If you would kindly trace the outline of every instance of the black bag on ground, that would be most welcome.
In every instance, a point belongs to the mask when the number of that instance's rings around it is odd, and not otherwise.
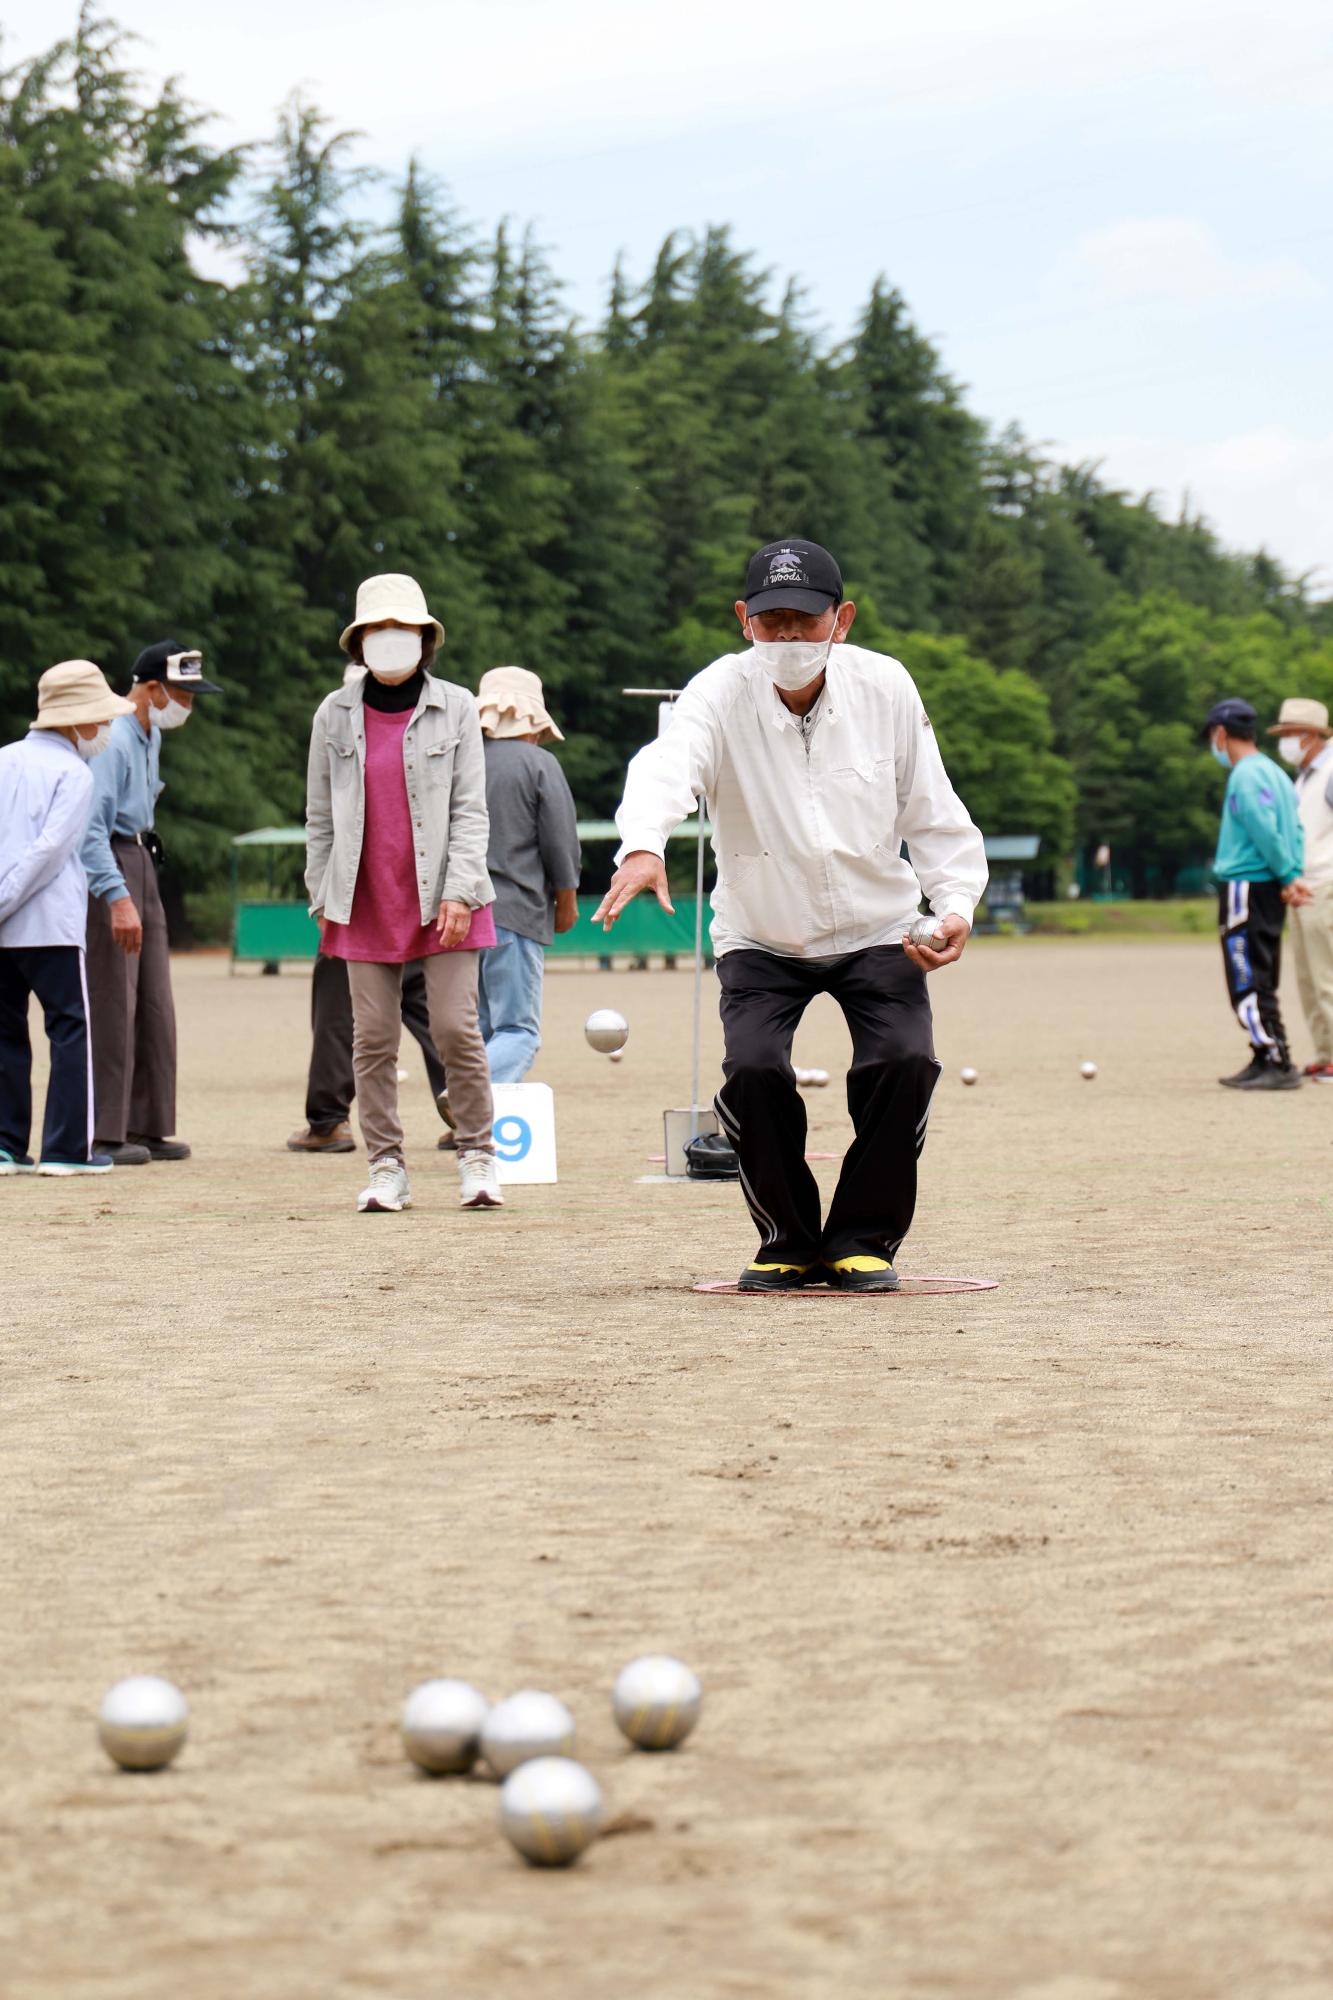
[[[722,1134],[700,1134],[684,1146],[688,1177],[703,1180],[733,1180],[739,1177],[738,1160],[731,1144]]]

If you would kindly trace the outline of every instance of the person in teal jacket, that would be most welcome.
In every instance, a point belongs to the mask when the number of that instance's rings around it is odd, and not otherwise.
[[[1204,732],[1216,761],[1228,772],[1213,872],[1219,888],[1219,923],[1226,980],[1231,1005],[1251,1044],[1251,1061],[1242,1071],[1218,1081],[1234,1089],[1299,1089],[1303,1077],[1291,1062],[1278,1000],[1282,935],[1287,905],[1307,900],[1309,893],[1300,879],[1304,856],[1304,836],[1292,784],[1282,769],[1257,748],[1257,713],[1249,703],[1235,698],[1219,701],[1209,713]]]

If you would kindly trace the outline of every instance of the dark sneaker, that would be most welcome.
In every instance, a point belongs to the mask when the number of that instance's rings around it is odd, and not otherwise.
[[[30,1155],[14,1155],[0,1148],[0,1177],[5,1177],[36,1172],[36,1167]]]
[[[355,1142],[348,1122],[344,1121],[324,1132],[317,1132],[308,1125],[293,1133],[286,1141],[286,1148],[294,1152],[309,1153],[345,1153],[355,1150]]]
[[[151,1155],[146,1145],[135,1142],[110,1142],[94,1139],[93,1146],[94,1155],[108,1158],[116,1166],[136,1166],[150,1163]]]
[[[438,1094],[435,1100],[437,1110],[441,1119],[451,1131],[455,1128],[456,1122],[450,1106],[446,1089]]]
[[[775,1263],[752,1262],[744,1268],[738,1280],[737,1291],[747,1293],[790,1291],[804,1288],[813,1272],[817,1271],[818,1266]]]
[[[899,1290],[899,1278],[891,1262],[877,1256],[859,1255],[826,1261],[827,1283],[834,1289],[862,1292],[886,1292]]]
[[[150,1161],[171,1162],[187,1160],[191,1157],[191,1149],[187,1142],[156,1136],[127,1134],[130,1143],[146,1150]]]
[[[1295,1090],[1302,1087],[1303,1079],[1300,1072],[1292,1065],[1264,1064],[1259,1067],[1256,1072],[1236,1081],[1235,1088],[1251,1091]]]
[[[458,1153],[458,1145],[456,1134],[450,1130],[441,1135],[437,1143],[437,1150],[444,1152]]]
[[[115,1162],[105,1154],[93,1152],[85,1161],[70,1162],[42,1159],[35,1170],[39,1175],[51,1177],[64,1177],[105,1174],[112,1170]]]

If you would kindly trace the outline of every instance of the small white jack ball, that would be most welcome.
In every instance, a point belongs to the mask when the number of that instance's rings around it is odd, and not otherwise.
[[[600,1829],[603,1809],[602,1793],[595,1779],[581,1764],[564,1756],[542,1756],[526,1762],[506,1779],[501,1789],[499,1815],[502,1831],[522,1856],[539,1866],[564,1866],[575,1860],[593,1841]]]
[[[1084,1080],[1093,1080],[1098,1075],[1098,1067],[1096,1063],[1090,1060],[1084,1060],[1080,1065],[1080,1074]]]
[[[964,1085],[974,1085],[978,1079],[978,1073],[976,1069],[966,1065],[959,1071],[960,1079]]]
[[[400,1721],[400,1731],[406,1755],[421,1769],[432,1774],[462,1774],[470,1771],[479,1754],[481,1734],[491,1706],[474,1686],[459,1680],[443,1678],[426,1681],[413,1690],[405,1702]]]
[[[186,1740],[188,1725],[188,1705],[181,1691],[173,1683],[154,1675],[135,1675],[118,1682],[106,1694],[98,1712],[98,1735],[102,1746],[115,1763],[127,1770],[157,1770],[171,1764]]]
[[[629,1663],[617,1676],[612,1695],[613,1712],[617,1725],[629,1740],[645,1750],[671,1749],[686,1739],[697,1722],[702,1702],[702,1686],[696,1674],[681,1661],[670,1656],[643,1656]]]
[[[584,1031],[586,1040],[593,1049],[599,1052],[609,1054],[623,1049],[628,1040],[629,1030],[626,1020],[620,1013],[612,1009],[597,1009],[588,1016]]]
[[[504,1700],[491,1710],[481,1731],[481,1749],[493,1774],[502,1780],[531,1758],[567,1757],[574,1747],[575,1729],[572,1716],[563,1703],[549,1693],[525,1689]]]
[[[624,1048],[617,1048],[608,1051],[609,1060],[614,1063],[618,1063],[622,1061],[624,1057]]]

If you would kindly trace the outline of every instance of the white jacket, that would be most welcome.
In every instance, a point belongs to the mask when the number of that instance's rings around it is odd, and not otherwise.
[[[970,922],[987,880],[983,840],[947,778],[931,725],[911,677],[897,660],[845,643],[832,650],[824,692],[806,727],[781,702],[774,684],[748,651],[717,660],[687,684],[663,735],[632,758],[617,822],[623,841],[616,860],[635,850],[664,855],[666,839],[703,793],[711,816],[718,877],[713,899],[712,945],[715,956],[746,947],[796,957],[834,956],[899,941],[917,912],[923,888],[936,916],[960,915]]]

